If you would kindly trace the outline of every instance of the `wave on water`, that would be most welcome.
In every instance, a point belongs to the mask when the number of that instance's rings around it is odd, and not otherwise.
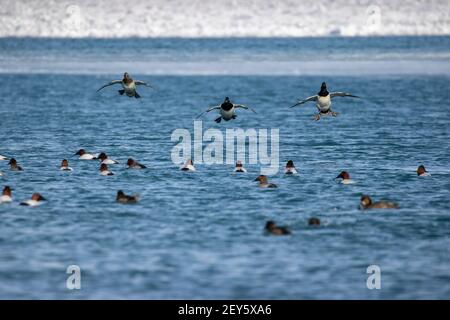
[[[250,0],[246,1],[198,0],[187,1],[179,0],[135,0],[131,2],[119,0],[99,0],[94,2],[86,0],[71,1],[65,0],[20,1],[14,0],[0,0],[0,37],[92,37],[96,38],[149,37],[291,37],[340,35],[347,36],[396,35],[450,35],[450,2],[446,0],[417,1],[411,0],[356,0],[352,1],[342,0],[333,1],[307,0]]]

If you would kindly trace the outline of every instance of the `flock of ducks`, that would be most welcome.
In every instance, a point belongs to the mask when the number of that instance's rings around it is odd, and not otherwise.
[[[294,104],[291,108],[312,101],[316,102],[318,113],[313,117],[316,121],[320,120],[321,116],[328,115],[337,116],[336,112],[332,111],[331,106],[331,99],[334,97],[347,97],[360,98],[357,96],[343,92],[328,92],[327,87],[324,81],[318,93]],[[239,104],[233,104],[227,96],[222,104],[210,107],[196,118],[198,118],[211,111],[215,110],[219,110],[219,117],[214,120],[219,124],[222,120],[227,121],[237,118],[235,113],[236,109],[240,109],[250,110],[255,113],[257,112],[249,107]],[[136,90],[137,86],[142,85],[148,87],[153,87],[142,80],[133,80],[128,73],[124,73],[122,80],[113,80],[96,90],[99,91],[106,87],[117,84],[121,84],[122,88],[119,92],[120,95],[125,95],[129,97],[140,98]],[[110,176],[115,174],[109,170],[108,165],[118,164],[119,162],[109,158],[107,154],[103,152],[99,154],[92,154],[81,148],[74,154],[79,156],[78,160],[96,160],[100,161],[100,166],[99,171],[101,176]],[[399,208],[398,203],[383,201],[373,202],[369,195],[362,195],[360,201],[360,209],[395,209]],[[267,221],[265,227],[267,233],[275,235],[288,235],[292,233],[287,227],[279,226],[273,221]],[[139,195],[126,195],[122,190],[118,190],[116,198],[116,202],[124,204],[131,204],[139,201]],[[34,193],[30,199],[20,202],[21,205],[32,206],[37,206],[46,200],[40,193]],[[258,181],[259,188],[277,188],[277,184],[269,183],[267,176],[263,175],[259,175],[254,181]],[[16,159],[0,155],[0,161],[9,161],[10,171],[22,171],[23,169],[18,163]],[[8,203],[12,202],[12,190],[9,186],[5,186],[0,197],[0,203]],[[334,179],[340,179],[341,184],[350,184],[354,183],[347,171],[343,171]],[[128,158],[127,163],[127,169],[146,169],[146,166],[141,164],[132,158]],[[298,172],[292,160],[286,162],[285,170],[285,174],[290,175],[296,175]],[[193,163],[190,158],[180,169],[182,171],[196,171]],[[62,159],[60,167],[60,171],[73,171],[67,159]],[[235,167],[234,172],[243,173],[247,172],[241,161],[237,161]],[[313,226],[320,226],[320,218],[313,217],[308,220],[308,225]],[[422,164],[417,169],[417,176],[425,176],[429,174]],[[0,170],[0,176],[4,175]]]

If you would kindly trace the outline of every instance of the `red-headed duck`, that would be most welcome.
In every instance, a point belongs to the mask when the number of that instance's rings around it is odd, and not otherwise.
[[[19,166],[15,158],[11,158],[8,164],[10,165],[10,169],[13,171],[21,171],[23,170],[21,166]]]
[[[2,196],[0,198],[0,203],[3,203],[12,202],[12,190],[9,186],[5,186],[3,189]]]
[[[373,203],[371,199],[368,195],[362,195],[360,201],[360,209],[395,209],[399,208],[398,204],[397,204],[393,202],[381,201]]]
[[[347,171],[341,171],[340,174],[334,179],[343,179],[340,182],[340,183],[345,184],[351,184],[355,182],[349,178],[351,177]]]
[[[124,93],[129,97],[141,98],[140,97],[136,90],[136,86],[141,85],[152,88],[152,86],[143,81],[139,80],[133,80],[127,72],[125,72],[122,80],[114,80],[104,85],[100,88],[97,91],[97,92],[108,86],[110,86],[116,84],[121,84],[123,89],[119,90],[118,91],[120,95],[123,95]]]
[[[236,109],[240,108],[248,110],[250,110],[256,114],[255,110],[249,107],[244,105],[231,103],[229,97],[225,97],[224,102],[219,105],[210,107],[205,111],[200,114],[197,118],[198,119],[199,118],[204,114],[216,109],[220,111],[220,116],[214,120],[218,123],[220,123],[222,119],[226,121],[237,118],[237,115],[235,113]]]
[[[333,92],[329,93],[327,90],[327,86],[325,82],[323,82],[320,90],[317,95],[311,96],[303,100],[299,101],[290,108],[306,103],[310,101],[315,101],[318,112],[314,117],[315,120],[318,121],[322,115],[328,115],[337,116],[337,113],[331,110],[331,98],[336,97],[349,97],[360,98],[356,96],[349,93],[341,92]]]
[[[60,170],[65,171],[72,171],[74,170],[70,167],[69,166],[68,160],[67,159],[63,159],[61,163]]]
[[[127,161],[128,170],[129,169],[143,169],[147,168],[146,166],[141,164],[135,160],[131,158],[130,157]]]
[[[102,164],[108,164],[106,165],[113,164],[118,164],[119,162],[115,160],[109,159],[106,153],[103,152],[99,154],[97,158],[99,159]]]
[[[91,154],[86,152],[85,149],[81,149],[75,153],[75,155],[79,155],[79,160],[92,160],[97,159],[96,155]]]
[[[247,171],[243,166],[242,162],[238,160],[235,167],[234,172],[246,173]]]
[[[268,181],[267,176],[263,175],[259,175],[254,181],[259,181],[259,185],[258,186],[262,188],[277,188],[277,185],[276,185],[272,183],[268,183]]]
[[[287,235],[291,234],[290,230],[286,227],[282,226],[277,226],[275,222],[273,221],[267,221],[265,227],[266,232],[275,235]]]
[[[186,165],[183,165],[180,169],[180,170],[185,171],[196,171],[196,170],[191,159],[188,159],[185,164]]]
[[[288,160],[285,167],[285,174],[297,174],[297,171],[294,164],[292,160]]]
[[[101,164],[100,168],[99,170],[101,175],[105,176],[109,176],[114,175],[111,171],[109,171],[107,164]]]
[[[33,197],[29,200],[24,201],[20,203],[21,205],[32,206],[37,206],[43,203],[41,202],[48,200],[43,197],[43,196],[38,193],[35,193],[31,196]]]
[[[139,195],[127,195],[121,190],[120,189],[117,193],[116,200],[117,202],[125,204],[138,202],[139,198]]]

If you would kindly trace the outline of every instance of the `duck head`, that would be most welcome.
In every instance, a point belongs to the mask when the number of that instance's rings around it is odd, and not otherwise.
[[[82,156],[83,155],[86,153],[84,149],[82,149],[78,150],[75,154],[76,155]]]
[[[34,193],[32,196],[31,200],[38,201],[46,201],[47,199],[42,196],[42,195],[38,193]]]
[[[267,176],[263,175],[259,175],[254,181],[259,181],[261,185],[262,184],[266,184],[268,180],[267,181]]]
[[[334,179],[338,179],[340,178],[345,180],[350,179],[350,176],[348,172],[347,171],[343,171]]]
[[[419,176],[425,174],[427,172],[424,166],[422,165],[420,165],[417,169],[417,175]]]
[[[371,196],[366,195],[362,195],[360,200],[360,204],[362,208],[365,208],[370,206],[371,204],[372,206],[372,201],[370,197]]]
[[[5,186],[3,190],[2,195],[11,197],[12,195],[12,190],[9,186]]]

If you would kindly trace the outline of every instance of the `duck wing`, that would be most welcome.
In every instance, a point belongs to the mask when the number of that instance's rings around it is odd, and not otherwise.
[[[295,104],[290,107],[291,108],[295,107],[295,106],[303,104],[310,101],[317,101],[318,97],[317,95],[313,95],[315,96],[311,96],[303,100],[299,101]]]
[[[108,86],[110,86],[116,84],[122,83],[122,80],[114,80],[104,85],[97,90],[97,92]]]
[[[220,109],[222,107],[219,105],[217,106],[213,106],[209,107],[206,111],[202,112],[201,114],[196,117],[196,119],[200,118],[202,115],[216,109]]]
[[[238,104],[233,104],[234,108],[240,108],[248,110],[250,110],[254,113],[256,114],[256,111],[252,108],[244,105]]]
[[[330,92],[330,97],[348,97],[361,98],[358,96],[356,96],[352,94],[343,92],[332,92],[331,94]]]

